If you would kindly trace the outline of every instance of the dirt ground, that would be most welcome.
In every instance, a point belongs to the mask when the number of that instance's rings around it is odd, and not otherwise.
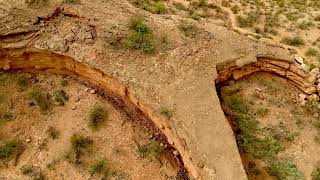
[[[36,75],[27,73],[6,73],[2,72],[0,75],[0,98],[1,96],[0,112],[10,114],[9,118],[4,116],[1,118],[0,143],[3,145],[6,141],[15,139],[21,143],[23,147],[21,153],[14,158],[8,159],[0,159],[0,179],[25,179],[29,178],[34,179],[41,174],[46,179],[96,179],[100,178],[104,175],[96,174],[92,175],[89,170],[92,165],[98,161],[105,160],[109,173],[108,179],[166,179],[174,178],[177,172],[166,159],[162,157],[143,157],[139,151],[138,147],[147,144],[151,141],[151,135],[145,130],[134,123],[103,98],[95,94],[94,90],[70,78],[65,78],[58,76],[41,73]],[[67,154],[70,153],[70,138],[73,134],[77,134],[88,137],[92,140],[92,144],[89,149],[81,158],[81,162],[77,165],[71,160],[67,158]],[[108,116],[106,121],[101,128],[97,130],[93,130],[88,127],[90,110],[97,106],[106,109]],[[41,112],[38,106],[32,103],[28,96],[29,89],[37,89],[44,93],[48,94],[51,103],[50,109],[45,112]],[[63,89],[69,97],[64,106],[57,105],[52,99],[52,95],[56,89]],[[50,127],[55,129],[58,133],[58,137],[53,139],[49,136],[47,131]],[[23,174],[23,167],[32,167],[33,172],[28,174]],[[62,87],[61,83],[66,84]]]
[[[299,101],[299,96],[302,92],[285,79],[266,73],[255,73],[236,82],[230,82],[228,86],[224,86],[221,91],[222,106],[226,114],[234,128],[239,147],[245,167],[249,179],[277,179],[288,178],[291,174],[282,169],[280,173],[289,173],[284,176],[280,176],[279,174],[272,171],[272,164],[277,158],[279,161],[292,162],[296,167],[296,172],[301,172],[302,176],[293,177],[299,179],[301,178],[312,179],[312,173],[317,166],[320,160],[318,153],[320,149],[320,144],[316,138],[319,132],[318,127],[314,125],[319,122],[319,117],[317,113],[308,111],[307,107],[301,105]],[[264,151],[258,147],[263,146],[260,141],[252,142],[256,152],[250,153],[249,145],[244,145],[240,136],[244,136],[246,133],[252,133],[263,139],[269,139],[268,152],[267,157],[260,156],[257,152]],[[247,106],[250,109],[243,114],[251,114],[249,118],[253,118],[248,122],[254,122],[253,119],[257,121],[259,129],[254,132],[240,126],[245,126],[242,121],[237,120],[237,116],[234,112]],[[230,97],[241,97],[240,101],[230,100]],[[273,148],[277,148],[279,144],[280,147],[275,153],[271,152]],[[273,140],[277,142],[276,145],[271,143]]]

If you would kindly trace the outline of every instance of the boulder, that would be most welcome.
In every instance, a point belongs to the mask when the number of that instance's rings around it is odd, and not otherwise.
[[[293,59],[295,59],[293,60],[299,64],[304,64],[304,62],[303,58],[298,55],[295,55]]]

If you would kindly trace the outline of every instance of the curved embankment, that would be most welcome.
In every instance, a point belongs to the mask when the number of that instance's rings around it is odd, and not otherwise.
[[[232,79],[237,80],[243,77],[259,71],[267,72],[275,74],[283,77],[289,80],[306,94],[312,94],[316,92],[316,78],[312,76],[309,72],[302,70],[297,63],[292,62],[284,60],[280,60],[266,57],[258,57],[256,62],[240,67],[237,66],[235,61],[228,63],[224,63],[217,65],[218,78],[215,83],[217,83]]]
[[[96,86],[101,92],[117,106],[123,110],[134,119],[139,119],[140,123],[155,135],[158,140],[166,144],[165,147],[167,146],[166,151],[172,153],[166,153],[176,159],[176,160],[181,167],[186,170],[191,177],[201,180],[203,179],[198,168],[193,161],[189,151],[183,146],[176,133],[168,124],[166,119],[158,115],[151,109],[138,100],[134,95],[132,91],[101,71],[79,62],[70,57],[65,56],[42,50],[22,48],[23,49],[0,49],[0,69],[7,70],[40,71],[39,70],[51,73],[69,75],[74,76],[91,84]],[[173,153],[176,149],[179,153]],[[173,154],[177,154],[175,158]]]

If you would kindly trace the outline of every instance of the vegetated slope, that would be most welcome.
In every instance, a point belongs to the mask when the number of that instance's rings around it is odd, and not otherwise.
[[[9,179],[24,179],[28,178],[45,179],[58,179],[62,178],[73,179],[103,178],[120,179],[164,179],[177,177],[178,171],[164,156],[163,145],[156,141],[145,129],[141,127],[103,98],[98,96],[96,90],[78,83],[72,79],[41,73],[37,75],[26,73],[18,74],[1,71],[0,76],[0,138],[0,178]]]
[[[319,168],[318,164],[320,159],[317,154],[320,148],[319,137],[320,130],[319,127],[319,97],[315,96],[308,97],[309,101],[305,104],[301,102],[301,92],[289,82],[284,79],[265,73],[257,73],[244,78],[237,82],[231,81],[228,85],[221,88],[221,92],[222,106],[236,134],[237,143],[241,153],[243,162],[249,179],[286,179],[291,178],[295,179],[312,178],[318,178]]]

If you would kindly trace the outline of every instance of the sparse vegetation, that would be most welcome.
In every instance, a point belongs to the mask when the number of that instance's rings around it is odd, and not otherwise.
[[[304,40],[302,38],[298,37],[290,38],[291,37],[286,37],[282,39],[282,42],[285,44],[292,46],[301,46],[305,44]]]
[[[13,158],[14,157],[18,156],[22,151],[22,145],[19,141],[15,140],[8,140],[10,141],[6,141],[3,145],[0,146],[0,159],[5,159],[9,160]]]
[[[89,172],[90,170],[91,175],[100,174],[108,174],[108,169],[107,162],[105,160],[101,160],[96,162],[91,166],[90,167]]]
[[[108,112],[103,108],[101,107],[95,107],[90,111],[89,116],[89,127],[93,129],[93,130],[97,130],[98,129],[103,125],[106,120],[108,116]]]
[[[151,141],[144,145],[139,148],[139,151],[142,157],[153,157],[158,158],[163,150],[163,148],[161,147],[159,142],[153,139]]]
[[[163,107],[161,108],[160,109],[160,114],[161,114],[167,118],[167,119],[171,119],[173,116],[173,111],[168,109],[168,108]]]
[[[80,159],[81,155],[82,155],[89,151],[88,150],[89,146],[92,144],[92,140],[88,138],[78,134],[73,134],[70,139],[71,147],[71,152],[69,152],[74,154],[74,158],[72,159],[71,159],[75,164],[79,164],[80,163]],[[68,154],[69,157],[66,158],[72,158],[71,155],[72,154]]]
[[[308,56],[317,56],[319,53],[317,49],[313,48],[310,48],[306,51],[305,55]]]
[[[0,120],[9,121],[11,121],[15,119],[15,117],[13,113],[11,112],[3,112],[5,113],[0,113]]]
[[[28,95],[30,99],[30,100],[34,101],[34,103],[38,105],[39,109],[43,112],[48,111],[50,107],[50,103],[48,99],[48,96],[45,94],[39,91],[35,90],[30,90],[28,93]]]
[[[319,162],[313,171],[311,175],[312,176],[312,180],[320,180],[320,162]]]
[[[29,81],[27,77],[23,75],[19,75],[21,76],[18,76],[17,81],[17,85],[20,90],[24,90],[28,87],[29,83]]]
[[[29,5],[42,5],[47,3],[47,0],[25,0],[25,4],[26,3]]]
[[[303,175],[291,161],[283,160],[275,160],[277,161],[273,161],[268,167],[268,170],[270,174],[278,178],[279,179],[296,179],[296,180],[300,179],[304,179]]]
[[[131,31],[128,36],[124,46],[127,48],[140,50],[145,53],[150,53],[154,52],[156,48],[155,47],[154,37],[152,33],[152,31],[145,22],[145,20],[141,17],[135,17],[130,20],[129,27],[130,31]]]
[[[62,106],[66,103],[64,102],[67,101],[69,99],[65,91],[63,90],[56,90],[56,92],[55,90],[53,94],[53,98],[55,102],[55,103],[61,106]]]
[[[47,131],[46,131],[48,135],[51,139],[58,139],[59,138],[59,134],[60,134],[58,130],[52,127],[49,127]]]
[[[58,85],[62,87],[64,87],[68,85],[68,81],[64,78],[62,78],[62,77],[58,79]]]
[[[61,0],[62,3],[78,3],[80,1],[78,0]]]
[[[197,28],[194,24],[184,21],[182,21],[179,26],[179,29],[186,35],[184,36],[191,37],[195,37],[197,33],[198,29]]]

